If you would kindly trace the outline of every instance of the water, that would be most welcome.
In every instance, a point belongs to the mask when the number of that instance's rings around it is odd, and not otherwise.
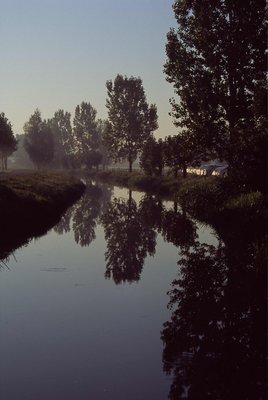
[[[264,342],[263,270],[253,267],[251,242],[247,242],[248,251],[244,248],[244,256],[233,254],[233,246],[224,242],[211,228],[192,220],[173,202],[164,202],[156,197],[122,189],[90,184],[85,195],[65,213],[60,222],[45,235],[33,240],[9,256],[0,270],[0,313],[1,318],[0,337],[0,400],[105,400],[145,400],[184,399],[259,399],[263,398]],[[262,254],[260,248],[253,257]]]

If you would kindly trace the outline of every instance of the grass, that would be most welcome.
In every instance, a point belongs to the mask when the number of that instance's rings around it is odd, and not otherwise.
[[[84,184],[76,178],[54,173],[24,173],[16,175],[12,174],[2,174],[0,180],[0,209],[1,229],[0,252],[0,260],[6,259],[13,250],[23,245],[32,237],[37,237],[44,234],[58,222],[63,212],[79,198],[83,192],[85,188]]]
[[[84,184],[80,181],[78,179],[60,174],[52,173],[34,173],[15,176],[11,175],[0,180],[0,201],[2,206],[8,199],[9,204],[17,203],[18,202],[24,205],[30,204],[39,207],[49,207],[53,206],[54,209],[60,208],[66,205],[74,199],[80,196],[84,188]]]
[[[243,224],[247,225],[252,221],[267,219],[267,200],[263,194],[257,191],[248,191],[242,186],[237,185],[227,178],[198,176],[190,175],[184,180],[181,175],[177,178],[170,176],[156,177],[148,176],[140,172],[132,172],[109,170],[96,173],[95,178],[107,182],[161,195],[165,197],[174,198],[178,198],[181,204],[188,213],[202,221],[213,225],[228,221],[234,224]]]
[[[170,175],[166,176],[148,176],[141,172],[137,171],[130,172],[119,170],[108,170],[93,173],[93,177],[98,180],[100,180],[107,183],[111,183],[120,186],[125,186],[134,189],[143,191],[150,192],[164,196],[171,197],[176,193],[177,193],[182,183],[182,178],[175,178]],[[190,175],[186,180],[191,180],[193,179]]]

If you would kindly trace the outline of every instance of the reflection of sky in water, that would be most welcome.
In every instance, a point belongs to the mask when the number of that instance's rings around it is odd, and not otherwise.
[[[74,235],[72,231],[59,235],[53,230],[43,237],[32,241],[28,246],[15,251],[16,261],[11,257],[8,270],[1,270],[0,290],[1,318],[0,337],[5,339],[0,344],[1,359],[0,364],[0,388],[1,398],[12,400],[33,398],[39,400],[80,399],[132,399],[145,398],[162,399],[167,397],[169,382],[162,370],[162,347],[160,339],[160,332],[163,322],[169,317],[167,292],[177,272],[178,249],[158,236],[155,257],[146,257],[139,283],[115,285],[112,279],[108,280],[104,279],[105,265],[104,253],[106,249],[103,227],[98,224],[95,231],[96,239],[88,246],[82,247],[74,241]],[[114,195],[128,198],[128,191],[124,189],[116,189]],[[137,200],[141,199],[143,193],[134,193],[133,198]]]
[[[184,219],[180,209],[174,215],[174,203],[169,201],[162,202],[154,196],[145,198],[142,192],[133,192],[131,202],[128,189],[115,188],[112,193],[112,207],[108,202],[111,192],[103,190],[104,196],[100,197],[97,189],[91,188],[90,196],[85,196],[69,210],[55,229],[68,227],[59,234],[53,229],[47,234],[15,252],[15,258],[10,257],[9,268],[0,270],[0,390],[1,399],[15,400],[34,399],[42,400],[105,399],[114,400],[167,399],[173,377],[167,377],[163,370],[163,365],[169,365],[178,380],[176,365],[191,363],[195,366],[193,353],[186,347],[194,337],[202,349],[202,341],[209,337],[214,326],[212,322],[215,314],[215,326],[220,328],[219,335],[212,331],[213,338],[217,338],[221,352],[222,331],[229,320],[221,320],[225,315],[219,307],[229,307],[232,302],[235,306],[233,325],[231,336],[239,345],[247,316],[250,322],[250,296],[244,293],[243,278],[247,285],[247,269],[239,276],[240,286],[233,282],[229,285],[227,299],[224,293],[228,282],[224,251],[209,226]],[[138,277],[126,279],[124,268],[112,264],[110,280],[104,277],[107,268],[105,254],[113,245],[113,234],[118,233],[122,254],[128,255],[129,249],[124,249],[125,236],[129,232],[136,232],[128,244],[141,252]],[[169,348],[173,353],[172,341],[167,328],[165,339],[166,352],[162,354],[163,346],[160,336],[166,321],[181,329],[180,337],[185,339],[186,346],[181,355],[174,359],[169,359]],[[179,311],[182,323],[176,319],[176,301],[178,282],[171,283],[178,278],[184,282],[184,288],[181,294],[183,301]],[[152,246],[156,243],[154,256],[147,249],[143,249],[146,233],[152,236]],[[244,267],[242,261],[235,254],[232,269],[232,277]],[[90,223],[93,227],[94,235],[87,236],[86,231]],[[174,298],[175,309],[167,310],[167,304]],[[202,362],[198,359],[197,370],[205,373]],[[116,285],[114,279],[115,269],[121,275]],[[228,296],[243,300],[237,306]],[[180,259],[184,263],[180,275],[177,263]],[[231,362],[234,367],[242,355],[238,351],[239,357]],[[209,349],[215,340],[209,340],[205,347]],[[239,317],[240,307],[243,314],[242,326]],[[184,390],[189,384],[178,382]],[[228,257],[232,256],[233,248],[229,248]],[[186,331],[183,327],[183,320],[187,321]],[[187,334],[188,330],[192,336],[189,342]],[[185,354],[190,354],[190,359],[185,360]],[[179,244],[184,247],[176,247],[171,242]],[[102,212],[106,213],[106,218],[101,217]],[[197,228],[198,238],[193,234]],[[219,261],[216,255],[220,248]],[[241,295],[237,295],[237,290],[242,290]],[[208,324],[199,323],[208,319]],[[184,232],[189,241],[183,239]],[[129,223],[130,231],[124,226]],[[117,225],[116,217],[122,225]]]

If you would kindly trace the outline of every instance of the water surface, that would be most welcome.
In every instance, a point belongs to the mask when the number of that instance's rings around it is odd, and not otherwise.
[[[209,227],[194,221],[173,202],[165,202],[154,196],[106,186],[89,184],[85,195],[63,215],[61,221],[43,237],[33,240],[26,246],[17,250],[6,259],[0,271],[0,309],[1,313],[0,342],[0,400],[86,400],[190,399],[261,399],[264,393],[264,342],[263,269],[256,266],[256,257],[261,257],[261,249],[253,251],[252,242],[247,241],[242,254],[236,242],[236,253],[232,244],[225,242]]]

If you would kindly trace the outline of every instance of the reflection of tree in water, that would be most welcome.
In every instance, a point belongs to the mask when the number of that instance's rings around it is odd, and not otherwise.
[[[71,220],[73,211],[76,206],[72,206],[62,215],[61,219],[58,223],[54,228],[54,231],[60,235],[69,232],[71,229]]]
[[[107,242],[107,250],[105,255],[106,259],[106,277],[114,279],[115,283],[139,281],[146,254],[153,255],[155,251],[156,239],[156,232],[149,226],[145,222],[136,203],[132,198],[130,193],[129,200],[118,199],[114,199],[105,213],[102,217],[102,221],[105,233],[105,238]]]
[[[145,225],[152,228],[156,229],[158,233],[159,232],[161,231],[162,221],[162,217],[164,209],[162,201],[163,200],[158,197],[156,197],[152,195],[144,195],[139,204],[139,211],[143,220]]]
[[[80,201],[73,214],[73,226],[75,241],[82,246],[86,246],[90,244],[95,238],[95,229],[97,224],[97,220],[100,215],[101,211],[101,199],[102,193],[101,189],[97,186],[88,186],[86,191],[86,195],[83,196]]]
[[[252,246],[241,253],[235,248],[217,247],[196,243],[192,249],[186,248],[181,251],[182,258],[179,262],[180,270],[180,278],[173,282],[172,289],[169,293],[171,298],[169,306],[173,310],[170,321],[165,323],[162,333],[162,338],[164,345],[163,357],[164,369],[168,374],[173,374],[173,381],[169,395],[169,399],[222,399],[226,400],[239,399],[264,399],[265,365],[265,358],[266,342],[265,338],[266,324],[265,295],[266,294],[264,269],[259,266],[264,265],[259,245],[256,254]],[[257,259],[259,268],[253,265]]]
[[[165,210],[162,217],[162,228],[161,232],[165,240],[172,243],[176,246],[184,246],[189,247],[194,244],[197,237],[196,226],[193,221],[190,220],[185,214],[178,211],[176,201],[174,204],[174,210]]]
[[[58,233],[60,234],[71,231],[71,224],[74,232],[75,241],[82,246],[87,246],[96,238],[95,231],[101,213],[106,209],[111,197],[111,191],[109,187],[105,185],[94,185],[89,182],[88,181],[86,190],[82,198],[72,207],[65,213],[61,220],[54,229]]]

